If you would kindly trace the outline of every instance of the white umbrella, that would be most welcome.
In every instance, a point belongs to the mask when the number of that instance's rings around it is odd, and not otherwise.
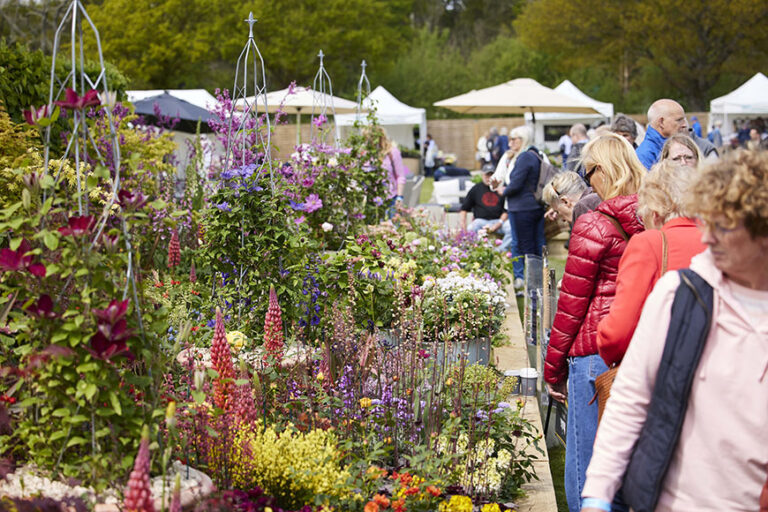
[[[479,90],[473,90],[464,94],[436,102],[434,106],[446,108],[463,114],[514,114],[543,112],[578,113],[599,113],[594,107],[584,102],[559,93],[529,78],[519,78],[494,86]]]
[[[358,104],[349,100],[318,91],[314,91],[310,88],[297,86],[291,95],[288,88],[270,92],[266,94],[267,112],[274,113],[282,106],[283,112],[297,115],[297,144],[300,143],[301,114],[307,112],[312,115],[321,113],[327,115],[346,113],[356,113]],[[259,112],[265,112],[263,97],[246,97],[247,104],[252,108],[255,103]],[[238,108],[244,109],[244,104],[241,99],[237,104]]]

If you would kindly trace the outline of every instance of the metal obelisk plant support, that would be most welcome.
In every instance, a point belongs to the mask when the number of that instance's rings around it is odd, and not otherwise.
[[[254,148],[249,147],[249,136],[252,130],[256,130],[258,134],[257,143],[261,145],[261,149],[255,156],[257,171],[254,173],[259,179],[265,170],[269,170],[270,184],[274,193],[271,157],[271,126],[268,113],[265,68],[262,56],[253,36],[253,26],[257,21],[251,12],[245,22],[249,24],[249,32],[248,39],[237,61],[234,86],[232,92],[232,107],[230,113],[227,136],[225,161],[223,171],[253,163],[249,159]],[[265,114],[263,118],[267,130],[262,130],[258,110],[259,102],[263,105]],[[242,106],[242,113],[237,110]]]
[[[313,105],[310,128],[312,135],[312,139],[324,142],[328,130],[323,130],[322,127],[325,123],[332,123],[328,115],[334,115],[334,142],[336,147],[339,148],[340,138],[338,128],[335,124],[335,109],[333,103],[333,92],[331,79],[324,66],[324,54],[321,49],[318,54],[320,61],[318,70],[314,78],[312,87],[313,95]]]
[[[275,191],[271,157],[271,128],[267,98],[266,79],[264,62],[260,51],[254,40],[253,27],[257,21],[251,12],[245,21],[249,26],[248,39],[237,61],[227,136],[225,161],[222,171],[226,171],[234,167],[243,167],[250,164],[256,165],[257,169],[253,174],[258,181],[268,169],[272,195]],[[242,303],[240,292],[245,272],[242,263],[238,272],[237,286],[238,296],[238,317],[241,313]],[[241,222],[241,247],[245,247],[245,229]],[[263,105],[264,114],[262,123],[259,116],[259,102]],[[238,106],[242,106],[242,112],[238,112]],[[254,143],[261,148],[251,147]]]
[[[366,74],[366,70],[367,64],[365,60],[362,60],[361,65],[361,75],[358,82],[357,97],[356,120],[359,124],[362,120],[364,107],[363,106],[363,101],[371,95],[371,87],[370,82]]]
[[[48,105],[52,106],[70,88],[81,98],[92,90],[98,90],[103,101],[114,97],[109,90],[99,33],[80,0],[72,0],[55,32],[51,67]],[[78,199],[78,216],[88,215],[89,208],[86,181],[81,174],[81,166],[92,160],[107,167],[104,157],[99,151],[88,128],[85,108],[72,108],[73,124],[59,167],[55,172],[54,179],[57,184],[61,178],[61,171],[66,160],[74,160],[75,164]],[[109,218],[120,187],[120,148],[110,105],[104,105],[105,124],[108,128],[112,162],[115,171],[109,195],[96,225],[89,249],[93,249],[100,237]],[[144,332],[133,264],[131,238],[123,218],[121,224],[128,259],[123,301],[132,292],[142,339]],[[92,31],[96,45],[99,73],[94,79],[85,72],[86,54],[84,43],[84,27]],[[49,173],[51,128],[50,124],[45,131],[44,162],[43,174]],[[57,63],[63,58],[69,58],[69,74],[61,81],[56,75]],[[67,27],[70,35],[68,57],[58,55],[61,48],[62,37]],[[69,284],[69,280],[63,288],[63,294]]]

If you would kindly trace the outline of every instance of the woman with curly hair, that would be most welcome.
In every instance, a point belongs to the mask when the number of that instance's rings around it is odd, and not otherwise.
[[[756,511],[768,473],[768,273],[768,152],[738,151],[703,169],[696,177],[686,196],[686,210],[697,217],[707,250],[693,258],[689,269],[665,273],[648,297],[634,335],[620,367],[600,425],[583,493],[582,511],[610,510],[610,503],[619,488],[625,501],[636,511]]]
[[[577,511],[598,423],[598,406],[590,401],[595,393],[595,378],[608,369],[598,353],[596,332],[598,323],[608,312],[614,297],[618,264],[631,236],[644,231],[637,215],[637,190],[646,171],[628,141],[619,135],[609,133],[594,139],[583,148],[581,161],[585,169],[585,178],[602,200],[595,210],[583,214],[574,222],[558,304],[544,366],[544,378],[552,398],[562,402],[568,396],[568,420],[565,462],[565,489],[570,511]]]

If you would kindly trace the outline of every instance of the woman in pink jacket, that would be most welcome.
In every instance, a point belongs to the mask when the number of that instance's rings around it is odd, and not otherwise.
[[[768,305],[768,152],[737,151],[703,170],[687,193],[687,208],[701,219],[702,240],[709,249],[693,258],[689,271],[669,272],[661,278],[647,300],[638,324],[615,381],[599,428],[583,494],[583,512],[610,511],[610,502],[620,487],[627,503],[638,512],[694,511],[698,512],[755,511],[768,474]],[[678,297],[694,297],[683,309]],[[694,347],[693,358],[686,354]]]

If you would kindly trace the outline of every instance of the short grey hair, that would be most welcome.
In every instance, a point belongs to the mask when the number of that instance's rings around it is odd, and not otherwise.
[[[673,161],[664,160],[652,166],[651,171],[644,175],[638,192],[638,216],[643,219],[648,228],[652,214],[656,214],[665,223],[674,218],[688,216],[684,204],[685,196],[690,185],[698,172],[694,167],[677,165]],[[652,226],[658,229],[662,226]]]
[[[542,191],[542,198],[545,203],[551,207],[558,205],[562,196],[573,197],[576,201],[586,189],[587,186],[583,179],[575,172],[571,171],[566,171],[558,174],[549,182],[545,186]]]

